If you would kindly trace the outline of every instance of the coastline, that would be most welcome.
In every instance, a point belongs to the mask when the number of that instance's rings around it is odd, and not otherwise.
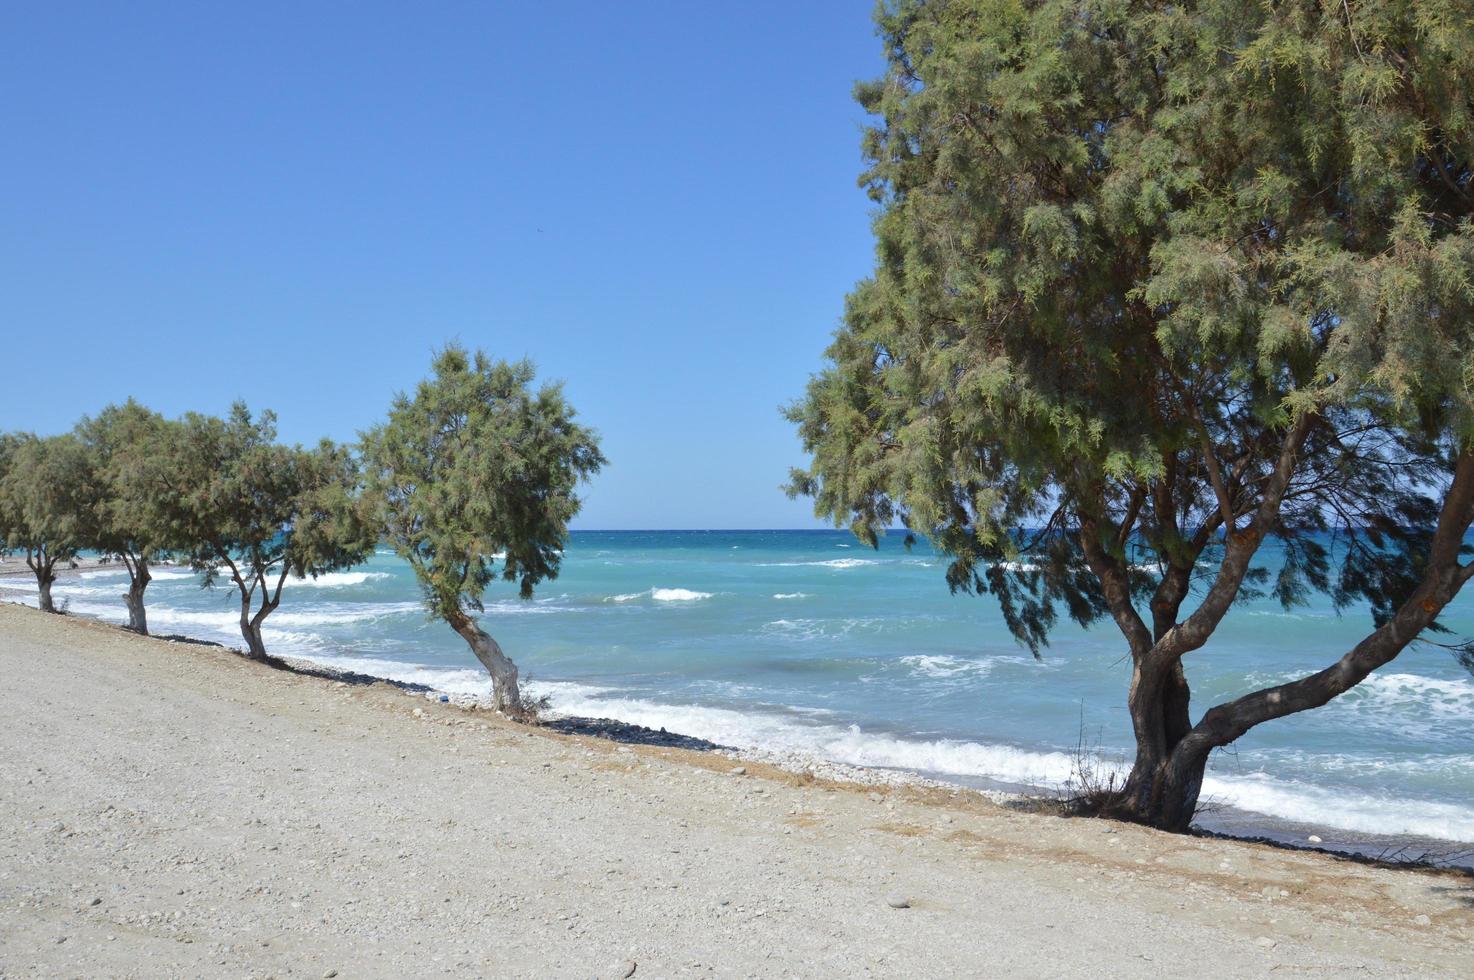
[[[1020,812],[957,787],[859,785],[678,747],[634,744],[519,725],[382,682],[360,683],[262,667],[215,646],[137,637],[113,626],[0,604],[0,661],[11,681],[1,692],[8,774],[0,784],[0,813],[14,833],[0,845],[0,970],[6,974],[229,975],[293,972],[374,977],[445,970],[523,975],[618,975],[632,962],[637,976],[978,974],[1159,976],[1162,966],[1240,977],[1282,968],[1312,975],[1465,975],[1474,965],[1474,882],[1468,874],[1370,866],[1319,854]]]
[[[1327,824],[1312,818],[1291,819],[1260,810],[1236,809],[1214,799],[1210,790],[1204,797],[1210,808],[1196,823],[1202,831],[1304,849],[1333,851],[1367,858],[1468,868],[1474,864],[1474,845],[1456,837],[1427,836],[1410,828],[1378,833],[1375,824],[1349,831],[1355,824]],[[745,741],[731,740],[730,757],[774,764],[795,772],[880,785],[906,783],[983,792],[997,799],[1046,808],[1058,799],[1059,791],[1048,783],[1014,783],[991,777],[961,775],[948,771],[935,773],[872,759],[838,761],[806,747],[763,748]],[[621,701],[611,714],[621,722],[641,721],[652,725],[664,724],[685,735],[696,735],[726,741],[732,732],[697,723],[687,729],[682,712],[651,711],[660,705]],[[58,569],[60,579],[84,578],[99,571],[123,571],[119,565],[83,558],[75,568]],[[568,714],[599,716],[599,699],[574,695],[573,705],[562,705],[563,695],[559,695],[554,709],[568,708]],[[0,577],[28,578],[31,574],[21,558],[12,556],[0,566]],[[463,687],[445,692],[424,687],[427,696],[446,695],[452,703],[473,704],[477,699]],[[346,667],[331,663],[337,658],[314,659],[311,653],[291,653],[318,671],[341,671]],[[155,632],[176,639],[194,638],[189,624],[175,624],[173,630]],[[368,661],[345,668],[394,677],[395,670],[379,671]],[[98,615],[97,603],[85,604],[75,615],[88,618]],[[430,672],[416,670],[400,677],[419,679]],[[1028,743],[1014,743],[1020,751],[1030,751]],[[158,564],[160,570],[178,568],[171,564]],[[579,687],[553,682],[553,688]],[[901,733],[881,738],[905,738]]]

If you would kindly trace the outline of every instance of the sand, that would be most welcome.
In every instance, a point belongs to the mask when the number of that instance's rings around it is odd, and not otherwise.
[[[387,684],[353,685],[257,666],[221,648],[140,638],[106,625],[0,604],[0,976],[285,977],[526,976],[530,977],[827,976],[1465,976],[1474,975],[1474,879],[1467,875],[1374,867],[1320,855],[1014,811],[968,792],[908,787],[875,788],[808,779],[719,755],[549,733],[407,694]]]

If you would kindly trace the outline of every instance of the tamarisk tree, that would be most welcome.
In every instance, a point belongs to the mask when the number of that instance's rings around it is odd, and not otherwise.
[[[558,385],[550,384],[531,391],[535,370],[525,361],[510,365],[451,345],[433,358],[433,377],[421,382],[412,397],[402,394],[394,400],[386,422],[361,436],[366,486],[388,540],[414,570],[430,615],[449,624],[491,674],[495,709],[515,716],[523,711],[517,667],[479,623],[485,590],[497,579],[518,583],[520,597],[529,599],[537,583],[557,576],[569,522],[581,506],[574,489],[604,463],[594,433],[578,424]]]
[[[39,608],[44,612],[57,613],[51,592],[58,566],[71,567],[87,540],[95,511],[94,485],[86,451],[74,436],[63,435],[40,438],[30,435],[7,437],[0,449],[3,460],[0,481],[0,519],[8,547],[24,554],[26,563],[37,579]]]
[[[93,418],[84,418],[77,426],[76,435],[88,454],[94,495],[94,511],[86,539],[87,547],[122,563],[129,576],[129,588],[124,597],[128,612],[128,628],[144,635],[148,630],[144,596],[151,577],[150,564],[166,554],[179,543],[168,515],[167,499],[178,491],[168,464],[170,440],[177,427],[132,399],[120,406],[110,405]]]
[[[1209,754],[1263,723],[1324,705],[1441,627],[1437,618],[1474,572],[1463,542],[1474,516],[1474,73],[1474,22],[1451,0],[1260,4],[1223,0],[1166,4],[1128,0],[892,0],[876,13],[889,70],[856,94],[878,121],[865,133],[866,185],[875,203],[876,271],[852,292],[825,366],[790,413],[812,458],[790,487],[815,499],[816,511],[874,543],[878,529],[902,523],[946,552],[951,589],[995,596],[1009,630],[1038,655],[1061,613],[1084,625],[1112,621],[1130,654],[1129,707],[1137,751],[1125,786],[1102,801],[1105,812],[1177,831],[1191,823]],[[1316,592],[1371,612],[1366,634],[1324,669],[1193,712],[1186,670],[1237,601],[1267,593],[1289,606]]]
[[[275,417],[269,410],[254,418],[244,404],[236,403],[227,419],[190,413],[182,421],[170,462],[177,472],[181,489],[173,514],[185,554],[193,568],[204,573],[204,584],[211,587],[223,576],[235,586],[240,602],[240,628],[250,659],[267,660],[262,623],[279,606],[288,577],[313,577],[352,567],[366,560],[375,547],[375,533],[361,512],[357,463],[348,450],[325,440],[314,449],[276,444]]]

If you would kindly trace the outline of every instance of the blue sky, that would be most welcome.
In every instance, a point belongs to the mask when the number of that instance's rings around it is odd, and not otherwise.
[[[224,411],[234,398],[277,410],[285,440],[351,439],[426,372],[432,349],[451,339],[509,358],[532,356],[544,377],[561,378],[585,422],[599,429],[611,465],[587,489],[579,527],[815,527],[808,502],[788,502],[778,488],[801,449],[778,407],[800,394],[840,316],[844,293],[870,269],[869,203],[855,185],[864,113],[849,99],[853,81],[880,73],[883,61],[865,0],[721,4],[668,2],[525,4],[462,3],[10,4],[0,15],[0,116],[8,151],[0,157],[0,428],[61,432],[83,414],[132,395],[165,413]]]

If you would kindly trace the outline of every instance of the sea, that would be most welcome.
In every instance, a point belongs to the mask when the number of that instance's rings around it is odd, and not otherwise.
[[[489,589],[482,623],[557,712],[661,728],[736,748],[910,773],[973,787],[1059,793],[1085,758],[1099,768],[1124,767],[1132,752],[1125,700],[1131,669],[1122,638],[1108,619],[1086,630],[1062,617],[1039,659],[1011,639],[993,597],[950,594],[944,579],[945,562],[922,541],[907,549],[901,535],[887,535],[874,550],[841,531],[582,531],[571,534],[560,575],[524,602],[506,582]],[[1474,846],[1474,679],[1446,648],[1417,643],[1349,693],[1318,710],[1267,723],[1213,756],[1205,784],[1205,829],[1321,846],[1375,856],[1469,863]],[[489,693],[489,678],[456,633],[427,617],[412,572],[391,550],[352,570],[288,583],[281,606],[265,623],[269,651],[462,695]],[[1323,595],[1288,611],[1269,598],[1236,605],[1207,646],[1185,658],[1196,716],[1214,703],[1316,671],[1337,659],[1372,627],[1365,607],[1336,611]],[[147,595],[151,629],[239,645],[237,600],[228,586],[205,589],[190,570],[157,569]],[[53,593],[74,614],[123,623],[126,571],[105,567],[60,580]],[[1474,589],[1443,616],[1456,635],[1474,638]],[[0,599],[36,603],[33,580],[0,577]]]

